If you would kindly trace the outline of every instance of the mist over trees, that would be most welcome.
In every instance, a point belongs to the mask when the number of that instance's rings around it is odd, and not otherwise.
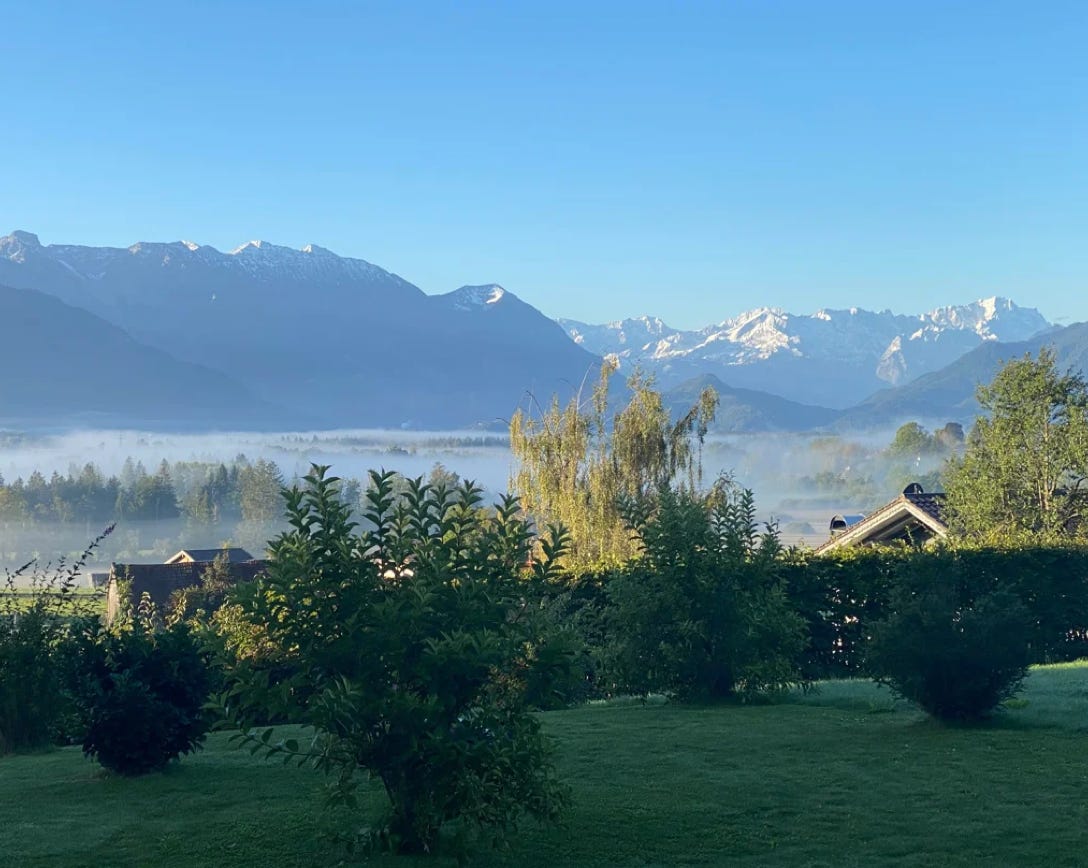
[[[106,561],[159,561],[183,548],[218,548],[227,543],[245,548],[258,558],[264,553],[267,541],[284,528],[282,489],[291,482],[276,462],[261,457],[253,461],[241,454],[229,462],[161,460],[152,473],[140,460],[126,459],[119,473],[107,476],[93,461],[47,477],[39,471],[9,481],[0,476],[0,568],[14,569],[32,560],[53,561],[78,554],[104,527],[117,525],[96,555]],[[367,481],[345,477],[337,481],[340,499],[357,515],[365,500]],[[436,461],[427,477],[431,483],[443,482],[452,487],[460,483],[460,476]],[[406,478],[395,473],[394,486],[399,493],[407,490]]]
[[[139,461],[127,460],[118,475],[106,476],[92,461],[63,475],[55,471],[48,479],[38,471],[9,482],[0,479],[0,565],[16,566],[38,557],[50,558],[80,550],[87,540],[107,525],[118,524],[117,532],[110,538],[108,552],[115,558],[159,557],[170,554],[179,547],[216,547],[227,541],[263,552],[265,539],[280,525],[282,473],[274,463],[261,458],[253,463],[241,455],[231,463],[169,462],[164,459],[152,473]]]

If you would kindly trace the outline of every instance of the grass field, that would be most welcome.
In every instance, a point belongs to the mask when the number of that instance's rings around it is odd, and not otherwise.
[[[1035,669],[1020,700],[986,728],[942,728],[867,682],[831,682],[817,692],[767,706],[695,708],[633,703],[592,706],[545,715],[546,727],[559,744],[563,774],[573,787],[573,803],[562,828],[522,827],[508,854],[482,853],[472,864],[530,866],[841,865],[1034,866],[1088,865],[1088,664]],[[15,866],[304,866],[336,864],[342,855],[327,834],[349,815],[323,810],[314,773],[260,762],[227,747],[225,735],[215,735],[204,751],[159,775],[129,781],[105,774],[74,749],[0,759],[0,863]],[[382,866],[407,865],[409,860],[386,857],[373,862]],[[453,864],[446,860],[420,859],[410,864]]]
[[[106,611],[106,596],[104,592],[85,588],[78,588],[73,590],[73,596],[81,606],[86,605],[90,614],[104,615]],[[13,590],[0,589],[0,607],[4,607],[10,602],[15,611],[22,611],[30,607],[39,593],[22,588]]]

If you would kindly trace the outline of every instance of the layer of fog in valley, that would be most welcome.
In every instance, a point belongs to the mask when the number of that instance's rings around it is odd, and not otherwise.
[[[332,473],[345,479],[342,497],[355,508],[364,494],[369,469],[388,469],[410,476],[474,480],[492,500],[507,489],[513,464],[506,435],[471,431],[425,432],[345,430],[272,433],[165,434],[134,431],[86,431],[44,434],[0,432],[0,567],[11,570],[33,559],[42,564],[73,557],[110,522],[117,528],[93,556],[87,572],[106,570],[111,562],[160,562],[180,548],[217,548],[225,544],[240,545],[259,558],[268,539],[284,528],[278,487],[300,479],[315,464],[331,465]],[[867,512],[895,497],[906,483],[921,480],[928,490],[939,486],[939,468],[950,452],[933,444],[891,448],[895,430],[840,436],[787,434],[711,435],[703,446],[704,484],[723,474],[754,491],[761,521],[776,521],[785,543],[815,545],[826,539],[829,518],[837,512]]]
[[[509,453],[506,435],[473,431],[410,432],[354,429],[350,430],[266,433],[257,432],[169,433],[122,430],[82,431],[59,434],[0,433],[0,474],[5,480],[24,479],[36,470],[47,476],[54,472],[64,473],[92,461],[106,476],[120,474],[127,460],[140,461],[151,471],[163,460],[209,463],[229,462],[239,456],[274,461],[288,479],[302,477],[314,463],[330,465],[339,476],[362,477],[371,469],[392,469],[410,476],[426,475],[438,461],[489,490],[505,490],[509,473]]]

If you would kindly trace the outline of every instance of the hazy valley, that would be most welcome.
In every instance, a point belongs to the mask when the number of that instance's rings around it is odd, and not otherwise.
[[[660,319],[645,317],[597,326],[549,318],[496,284],[466,286],[445,295],[428,295],[390,271],[310,245],[299,251],[255,241],[226,253],[190,242],[140,243],[126,249],[43,244],[32,233],[16,232],[0,240],[0,309],[9,337],[0,347],[0,423],[8,432],[0,449],[0,472],[7,486],[58,476],[76,482],[90,462],[105,484],[117,476],[119,505],[136,469],[150,478],[165,466],[179,507],[166,521],[135,519],[118,506],[99,515],[140,529],[107,542],[103,555],[157,557],[176,544],[215,547],[228,540],[256,546],[277,528],[275,507],[255,526],[242,512],[237,491],[228,512],[213,521],[193,519],[193,494],[220,466],[235,474],[254,462],[269,463],[285,483],[301,477],[312,463],[331,464],[336,473],[365,487],[366,470],[385,467],[412,476],[446,471],[479,482],[492,498],[507,487],[513,465],[505,430],[517,408],[538,414],[553,398],[587,397],[605,357],[619,364],[610,397],[617,406],[624,400],[624,377],[637,369],[653,375],[672,414],[681,416],[707,385],[718,393],[721,405],[705,447],[705,477],[729,474],[756,490],[761,518],[778,520],[788,541],[819,542],[834,511],[872,509],[913,478],[933,479],[939,455],[906,463],[885,453],[898,425],[916,420],[929,427],[974,419],[974,386],[991,378],[1001,361],[1049,344],[1065,366],[1088,362],[1088,326],[1055,327],[1037,311],[997,297],[910,315],[849,309],[798,315],[761,307],[695,331],[672,330]],[[5,560],[77,551],[94,524],[39,505],[24,513],[10,498],[0,509],[8,530]]]

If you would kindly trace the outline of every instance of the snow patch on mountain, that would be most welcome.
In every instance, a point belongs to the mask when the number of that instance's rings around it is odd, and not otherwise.
[[[467,312],[492,309],[508,296],[514,297],[498,284],[464,286],[440,297],[445,299],[454,309]]]
[[[20,230],[16,230],[6,237],[0,239],[0,255],[16,263],[21,264],[25,263],[29,251],[39,249],[41,245],[37,235]]]

